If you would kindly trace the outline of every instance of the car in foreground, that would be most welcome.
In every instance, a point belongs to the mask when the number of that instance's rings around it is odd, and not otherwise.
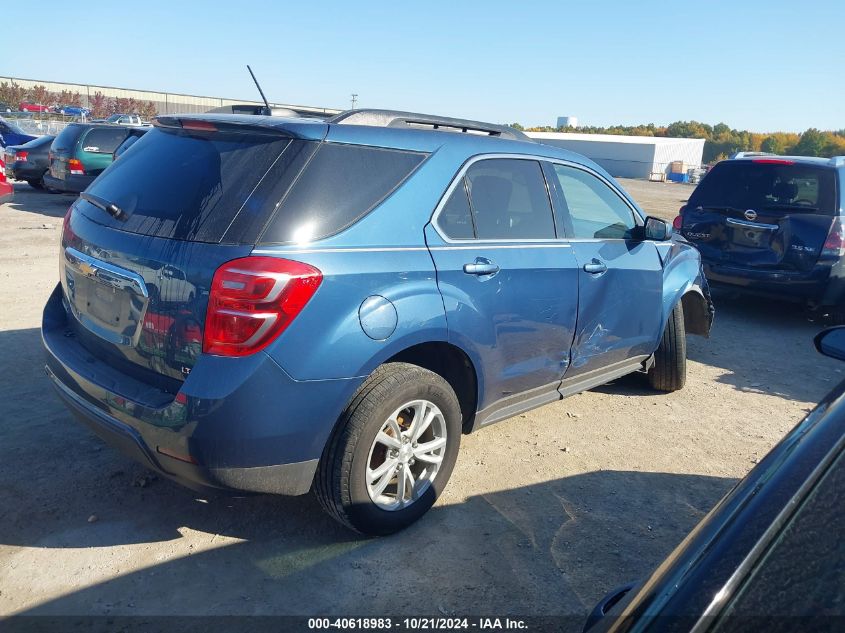
[[[14,121],[0,117],[0,146],[5,147],[16,145],[22,145],[38,137],[25,133]]]
[[[739,154],[738,158],[722,161],[715,165],[694,191],[675,222],[676,229],[700,250],[706,277],[713,284],[781,299],[799,301],[826,312],[845,312],[845,186],[845,157],[829,159],[804,157],[767,156]]]
[[[22,145],[8,146],[5,150],[5,173],[8,178],[25,181],[33,187],[39,189],[44,189],[44,177],[49,167],[49,154],[51,143],[55,137],[51,135],[46,135],[34,139]]]
[[[114,152],[132,133],[132,127],[105,124],[75,123],[69,125],[57,135],[51,146],[49,154],[49,171],[44,177],[44,184],[50,189],[61,192],[78,193],[86,189],[113,161]]]
[[[658,391],[674,391],[684,385],[686,333],[708,335],[713,314],[697,251],[660,219],[647,217],[608,174],[583,156],[535,143],[514,129],[471,121],[379,110],[354,110],[327,121],[226,114],[165,116],[81,195],[66,215],[60,249],[61,280],[45,307],[42,328],[49,375],[60,396],[81,421],[155,471],[190,486],[293,495],[314,491],[328,514],[359,532],[384,535],[403,528],[426,513],[446,484],[456,461],[462,434],[637,371]]]
[[[583,629],[591,633],[647,631],[709,631],[787,630],[836,631],[845,616],[845,542],[840,531],[845,519],[845,381],[837,386],[729,492],[648,579],[612,591],[595,607]],[[819,353],[845,361],[845,329],[841,326],[822,331],[815,340]]]
[[[18,109],[23,112],[42,112],[47,113],[52,111],[51,106],[29,102],[24,101],[19,104]]]

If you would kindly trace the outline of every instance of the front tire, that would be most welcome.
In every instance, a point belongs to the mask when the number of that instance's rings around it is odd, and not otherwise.
[[[671,392],[679,390],[684,386],[686,377],[686,342],[682,304],[679,302],[672,311],[667,323],[659,346],[654,355],[654,364],[648,372],[648,378],[652,389],[663,392]]]
[[[387,363],[376,370],[357,391],[344,412],[321,458],[315,479],[315,492],[323,508],[335,519],[354,530],[367,535],[384,535],[396,532],[410,525],[428,511],[445,487],[456,462],[461,437],[461,409],[453,389],[441,376],[417,366],[404,363]]]

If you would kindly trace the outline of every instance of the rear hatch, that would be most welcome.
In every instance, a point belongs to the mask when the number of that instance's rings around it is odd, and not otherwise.
[[[767,158],[750,160],[729,160],[717,164],[698,186],[684,209],[682,234],[698,247],[705,261],[748,268],[784,271],[810,271],[819,260],[829,235],[840,236],[841,228],[838,216],[836,172],[833,168],[788,160]]]
[[[317,141],[284,135],[283,131],[229,130],[225,125],[193,120],[194,129],[163,127],[148,132],[119,160],[113,163],[72,206],[63,232],[61,259],[63,298],[72,327],[81,344],[93,354],[133,377],[175,394],[201,353],[209,291],[215,270],[226,261],[248,255],[283,194],[316,147]]]
[[[80,137],[89,127],[82,124],[71,124],[61,131],[52,142],[49,154],[49,171],[51,176],[60,180],[65,180],[69,172],[68,163],[74,152]]]

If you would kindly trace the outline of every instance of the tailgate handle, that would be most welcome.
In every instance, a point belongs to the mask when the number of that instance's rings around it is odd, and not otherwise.
[[[136,273],[122,269],[108,263],[89,256],[68,246],[65,250],[65,260],[74,270],[87,277],[98,280],[103,283],[118,289],[130,288],[137,294],[145,298],[149,298],[149,293],[143,278]]]
[[[779,226],[774,224],[760,223],[753,222],[731,218],[726,218],[726,224],[733,226],[736,226],[744,228],[750,228],[759,230],[776,231],[780,228]]]

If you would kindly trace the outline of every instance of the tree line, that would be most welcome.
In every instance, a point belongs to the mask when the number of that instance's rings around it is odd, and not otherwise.
[[[712,125],[695,121],[678,121],[665,126],[650,124],[631,126],[616,125],[608,127],[589,126],[572,128],[544,126],[527,128],[526,131],[549,132],[573,132],[577,133],[623,135],[686,138],[705,138],[703,158],[705,163],[723,159],[739,151],[759,151],[777,154],[828,157],[845,155],[845,129],[834,131],[823,131],[812,127],[801,134],[786,132],[760,133],[734,129],[723,123]],[[526,129],[517,123],[511,124],[518,129]]]
[[[5,103],[14,108],[23,102],[52,106],[82,106],[82,98],[79,92],[64,90],[58,93],[50,91],[43,85],[39,84],[27,89],[13,81],[11,82],[0,82],[0,102]],[[88,106],[93,118],[104,118],[116,113],[136,114],[145,119],[150,119],[158,114],[158,109],[155,103],[151,101],[137,100],[133,98],[107,97],[97,90],[90,99]]]

